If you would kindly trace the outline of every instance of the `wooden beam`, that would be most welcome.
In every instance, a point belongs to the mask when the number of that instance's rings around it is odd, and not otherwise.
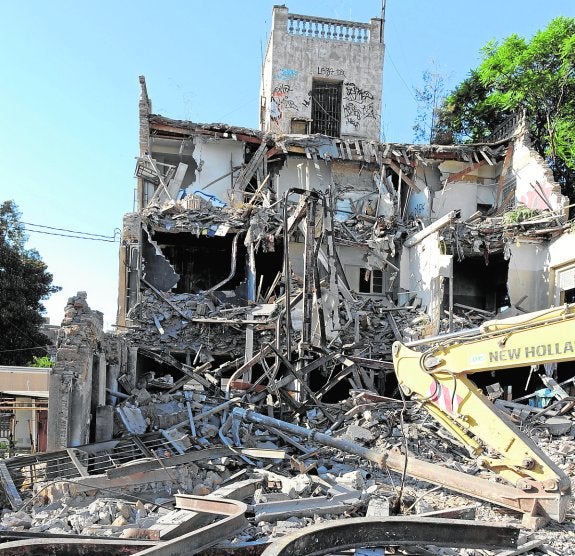
[[[401,179],[404,182],[411,188],[417,192],[423,191],[423,188],[418,185],[410,178],[405,175],[402,171],[398,164],[396,164],[392,159],[388,159],[383,162],[388,165]]]
[[[262,139],[258,137],[255,137],[240,133],[235,133],[231,131],[223,132],[213,130],[188,127],[184,126],[180,127],[151,121],[150,124],[150,130],[176,134],[188,137],[191,135],[209,135],[221,138],[232,138],[237,140],[259,144],[262,143]]]
[[[404,247],[412,247],[433,233],[449,225],[460,217],[461,209],[456,209],[443,216],[422,230],[411,236],[404,242]]]
[[[499,207],[499,203],[502,198],[504,181],[505,181],[505,175],[509,167],[514,149],[514,144],[510,143],[506,151],[505,157],[499,178],[495,205]]]
[[[13,510],[16,511],[24,504],[10,474],[6,465],[3,461],[0,461],[0,481],[8,499]]]
[[[480,162],[472,164],[466,168],[456,173],[451,174],[447,179],[447,183],[451,183],[457,181],[462,177],[488,163],[484,160],[481,160]]]

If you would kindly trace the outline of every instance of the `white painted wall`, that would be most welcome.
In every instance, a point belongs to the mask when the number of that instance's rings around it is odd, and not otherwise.
[[[561,291],[567,289],[571,289],[575,281],[575,234],[571,233],[567,233],[557,238],[550,243],[548,260],[549,270],[549,305],[557,305],[561,304]]]
[[[417,218],[421,219],[424,223],[429,224],[430,212],[431,202],[430,204],[431,193],[429,189],[425,188],[424,190],[419,192],[411,191],[408,201],[406,211],[406,217],[408,220]]]
[[[219,139],[208,137],[194,136],[193,140],[188,140],[183,144],[180,140],[152,139],[152,156],[158,162],[176,165],[181,161],[189,165],[181,186],[189,195],[214,181],[230,171],[232,166],[239,166],[243,163],[244,155],[244,142],[231,139]],[[232,179],[231,174],[202,191],[206,194],[212,195],[229,205]],[[155,187],[148,183],[146,190],[145,199],[151,198]]]
[[[470,217],[473,213],[477,211],[477,193],[478,187],[476,183],[470,182],[455,182],[453,183],[447,183],[440,192],[436,192],[432,202],[432,220],[436,220],[453,210],[461,209],[461,219],[464,220]]]
[[[470,163],[450,160],[441,162],[436,167],[430,162],[427,167],[422,165],[418,167],[415,179],[423,188],[422,192],[410,191],[406,210],[406,218],[420,218],[426,225],[455,209],[461,210],[461,219],[466,219],[477,211],[477,204],[494,205],[496,196],[498,172],[502,164],[481,166],[468,174],[458,181],[447,183],[449,176],[468,167]]]
[[[523,241],[518,241],[509,244],[510,255],[508,277],[508,291],[511,304],[515,305],[521,300],[520,307],[526,311],[534,311],[548,307],[548,264],[548,245],[544,243],[534,243]],[[524,296],[528,297],[522,300]]]
[[[331,171],[329,163],[323,160],[314,161],[309,159],[290,156],[275,179],[278,197],[283,195],[286,190],[292,187],[300,188],[308,190],[314,190],[325,191],[331,182]]]
[[[516,304],[524,295],[528,297],[520,303],[521,308],[527,311],[533,311],[543,309],[560,303],[560,295],[562,288],[559,278],[559,271],[575,264],[575,234],[567,233],[549,242],[545,241],[538,243],[523,240],[519,240],[510,244],[509,249],[511,254],[509,265],[508,287],[511,303]]]
[[[403,291],[412,292],[421,300],[421,306],[431,318],[433,329],[427,332],[434,335],[439,329],[440,308],[443,297],[442,277],[450,277],[452,273],[452,256],[442,254],[439,239],[439,231],[428,236],[423,240],[411,248],[403,247],[400,266],[400,287]]]
[[[14,441],[16,445],[16,452],[20,449],[27,450],[31,449],[30,434],[31,432],[33,441],[36,442],[36,423],[35,412],[32,410],[16,410],[15,413]],[[16,403],[26,407],[31,407],[35,404],[33,398],[23,397],[16,397],[15,399]]]
[[[239,166],[243,163],[244,151],[244,142],[229,139],[215,140],[208,138],[194,137],[195,147],[193,155],[197,165],[195,182],[186,190],[189,195],[197,190],[201,190],[205,186],[230,171],[232,166]],[[219,199],[229,204],[231,200],[230,195],[232,176],[230,175],[205,189],[204,193],[215,196]]]

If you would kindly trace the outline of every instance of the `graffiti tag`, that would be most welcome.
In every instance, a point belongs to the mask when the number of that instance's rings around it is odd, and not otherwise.
[[[294,69],[288,68],[280,68],[275,76],[279,79],[284,80],[289,80],[294,79],[298,76],[299,72],[299,71]]]
[[[353,82],[348,82],[344,84],[345,86],[345,98],[354,102],[363,103],[367,100],[374,100],[373,94],[367,90],[359,87]]]
[[[272,94],[273,97],[284,96],[288,94],[288,93],[292,91],[292,87],[288,84],[283,83],[277,86],[273,89]]]
[[[344,115],[346,122],[355,127],[356,128],[359,126],[362,115],[360,110],[355,104],[351,102],[347,102],[344,106]]]
[[[345,76],[345,72],[343,69],[339,68],[325,67],[327,66],[321,67],[318,66],[317,71],[318,75],[327,76],[327,77],[334,76],[339,76],[343,77]]]

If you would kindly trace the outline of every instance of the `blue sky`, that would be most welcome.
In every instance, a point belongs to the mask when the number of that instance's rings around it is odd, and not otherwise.
[[[138,75],[145,74],[154,112],[173,118],[257,127],[259,78],[274,2],[265,0],[217,0],[115,1],[29,0],[22,2],[4,0],[0,2],[0,200],[14,199],[21,211],[24,222],[110,236],[122,225],[122,214],[132,211],[135,182],[133,175],[138,146]],[[480,49],[489,39],[502,39],[513,33],[529,37],[558,15],[575,16],[574,0],[549,0],[543,3],[532,0],[485,0],[481,3],[457,0],[387,0],[382,120],[385,140],[411,143],[416,112],[414,88],[420,86],[423,70],[437,68],[448,77],[448,89],[460,82],[480,60]],[[45,303],[53,325],[60,323],[67,298],[79,291],[87,291],[90,307],[104,311],[106,328],[114,323],[117,297],[118,243],[91,241],[30,233],[28,246],[37,248],[62,290]],[[363,21],[380,16],[381,0],[287,1],[289,12]]]

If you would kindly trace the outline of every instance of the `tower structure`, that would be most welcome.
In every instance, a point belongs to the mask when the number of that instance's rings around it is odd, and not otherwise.
[[[378,140],[380,135],[384,43],[383,38],[383,19],[372,18],[369,23],[365,23],[291,14],[286,6],[274,6],[272,26],[263,67],[260,95],[260,130],[278,133],[294,134],[319,133],[330,136]]]

